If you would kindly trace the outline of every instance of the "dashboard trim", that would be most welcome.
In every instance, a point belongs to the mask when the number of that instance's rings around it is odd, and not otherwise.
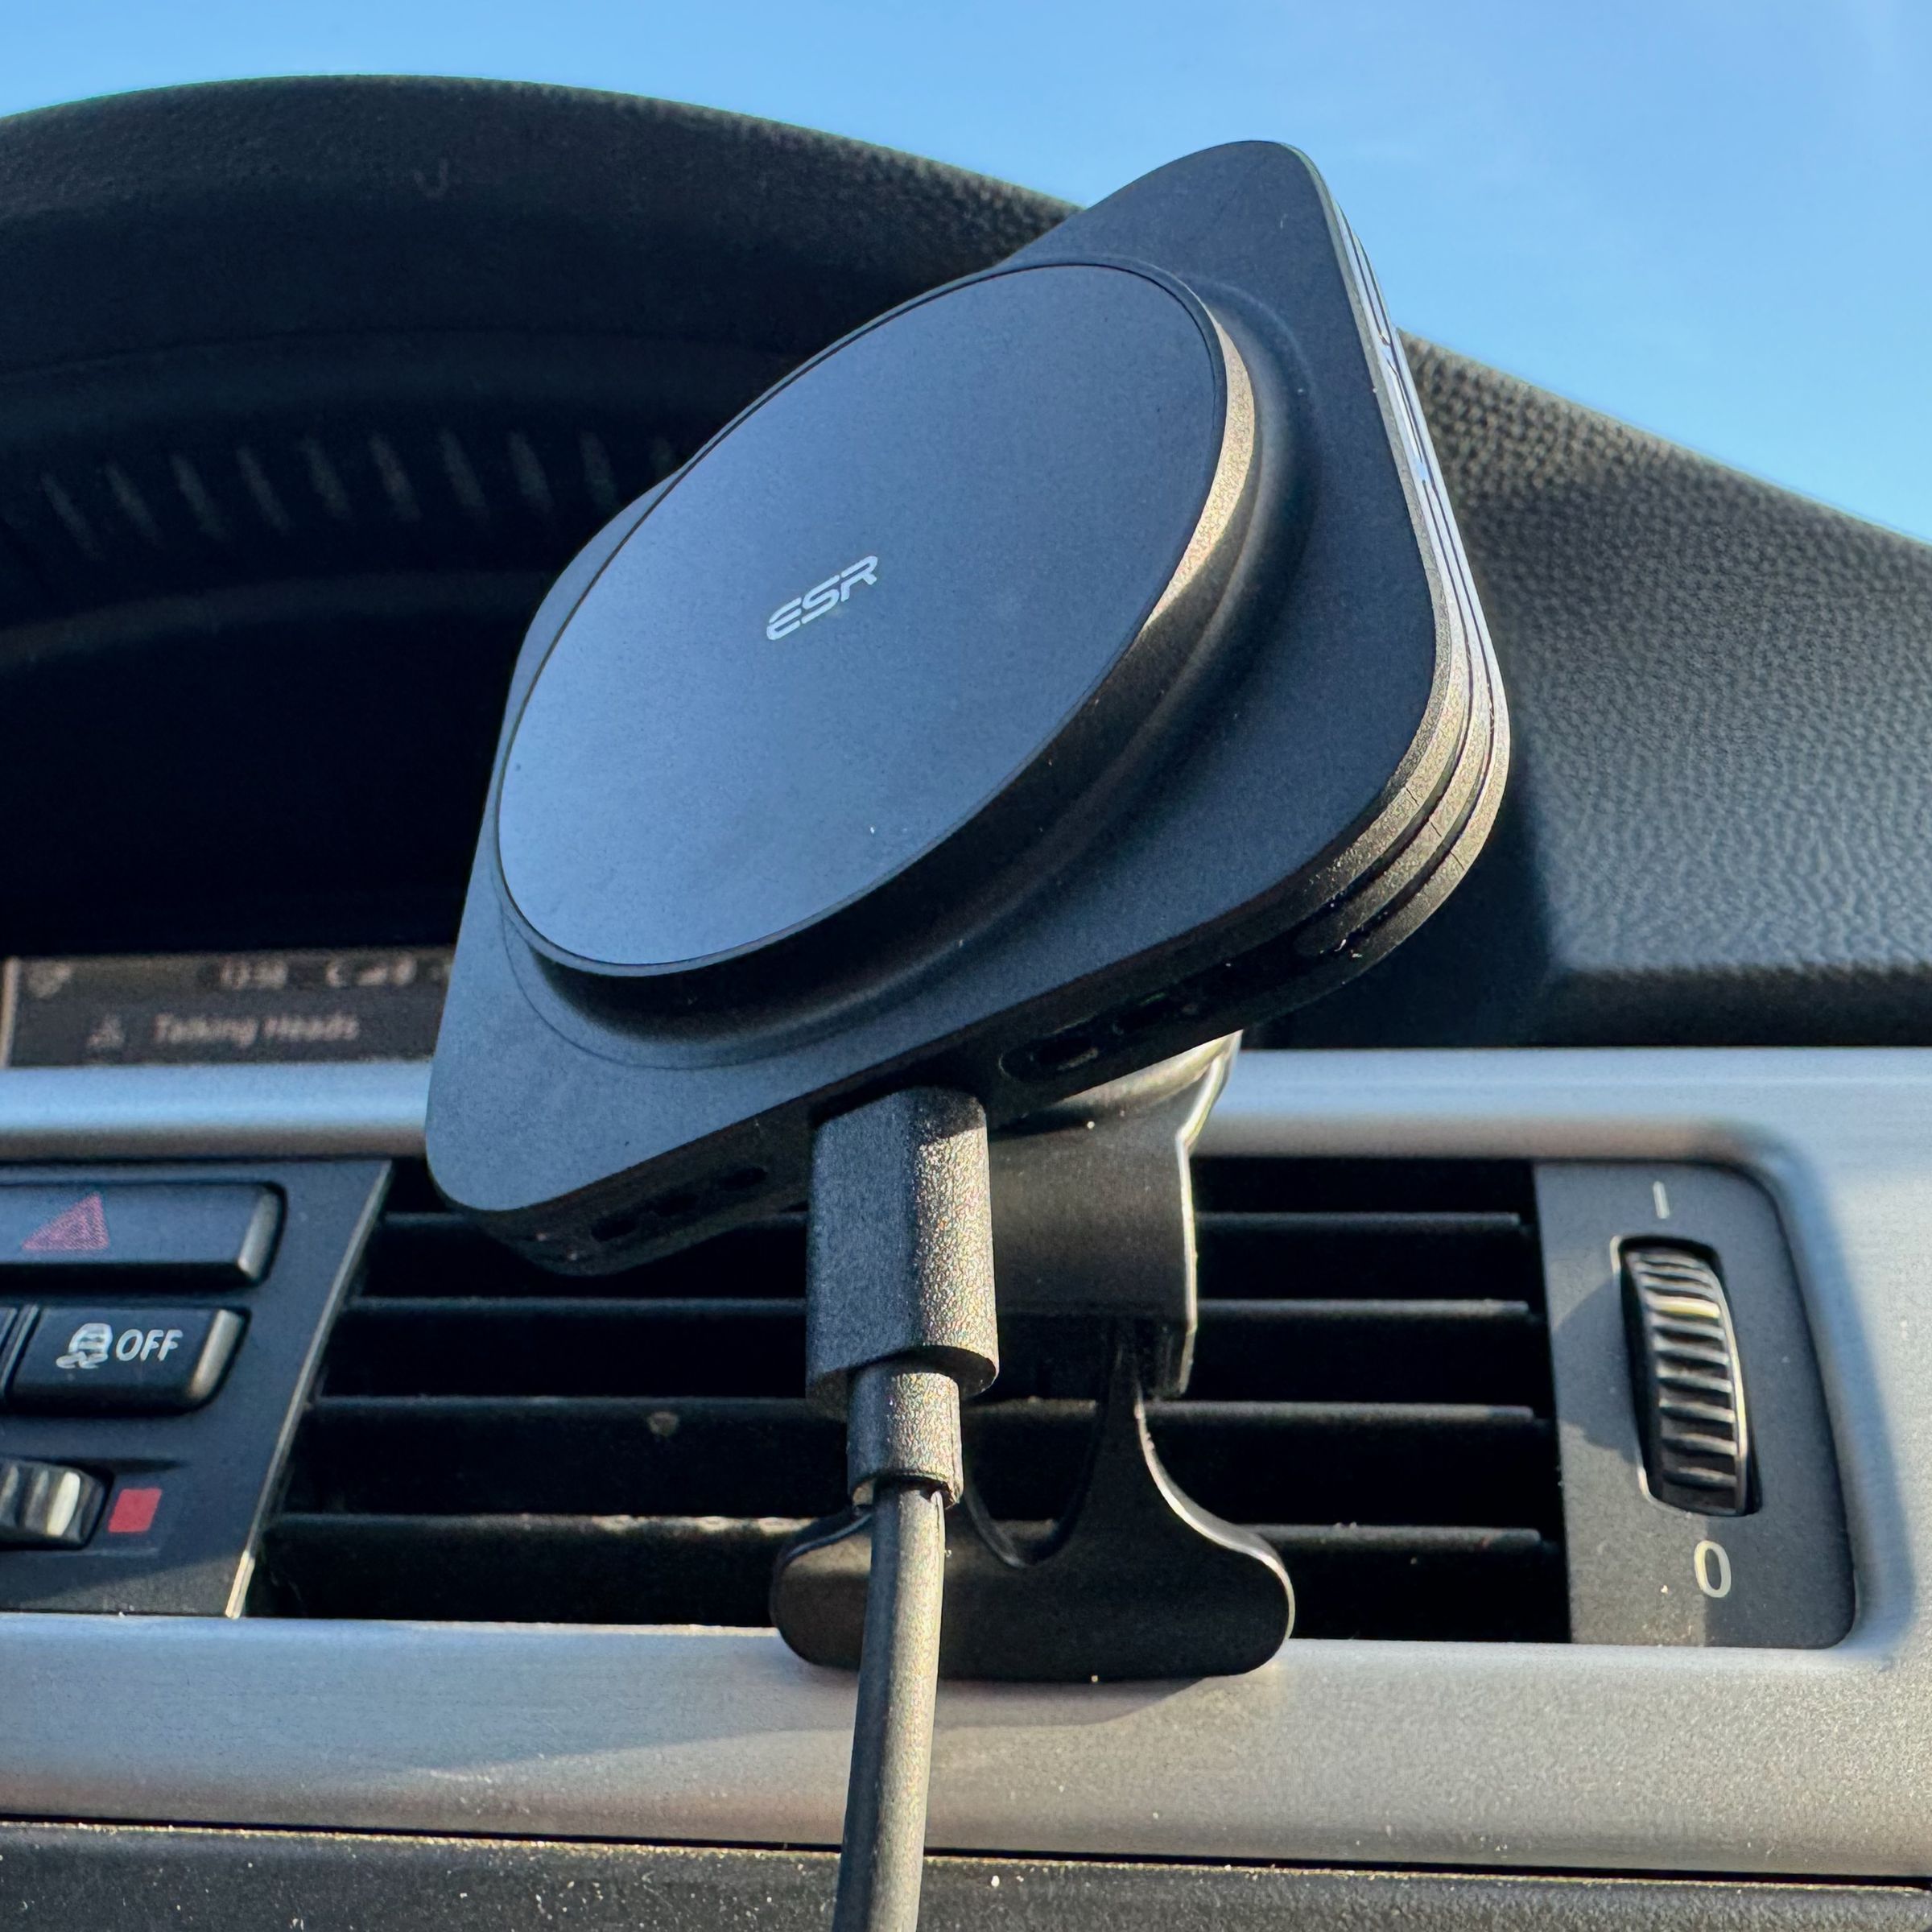
[[[932,1793],[935,1849],[1547,1868],[1892,1876],[1932,1872],[1932,1649],[1919,1584],[1932,1526],[1932,1049],[1257,1052],[1243,1057],[1201,1143],[1207,1153],[1695,1160],[1748,1167],[1773,1191],[1796,1249],[1836,1434],[1860,1589],[1859,1620],[1844,1644],[1818,1652],[1298,1641],[1244,1678],[1078,1689],[958,1685],[943,1692]],[[10,1684],[0,1810],[14,1815],[815,1845],[836,1841],[851,1711],[850,1680],[798,1662],[768,1633],[644,1629],[26,1616],[0,1616],[0,1668]],[[0,1158],[22,1159],[413,1153],[419,1149],[425,1067],[357,1066],[0,1072]]]
[[[190,1065],[0,1069],[0,1161],[420,1155],[428,1085],[428,1063],[371,1062],[237,1066]]]

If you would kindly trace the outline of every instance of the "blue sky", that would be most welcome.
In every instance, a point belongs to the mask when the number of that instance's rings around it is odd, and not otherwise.
[[[666,96],[804,123],[931,155],[1085,201],[1191,147],[1254,135],[1294,142],[1316,159],[1364,239],[1404,325],[1775,480],[1918,535],[1932,538],[1932,5],[1920,0],[1499,0],[1457,6],[1453,0],[0,0],[0,111],[184,80],[303,72],[434,72],[546,80]]]

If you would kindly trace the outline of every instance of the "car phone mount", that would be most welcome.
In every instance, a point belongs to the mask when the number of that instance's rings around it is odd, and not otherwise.
[[[1146,1426],[1145,1398],[1185,1389],[1195,1327],[1195,1251],[1189,1154],[1234,1055],[1232,1038],[1063,1104],[991,1145],[993,1252],[1001,1319],[1084,1332],[1098,1342],[1096,1418],[1080,1483],[1057,1524],[1023,1538],[993,1518],[972,1484],[969,1418],[964,1505],[948,1516],[941,1676],[996,1681],[1112,1681],[1240,1674],[1266,1662],[1290,1633],[1293,1588],[1275,1551],[1254,1533],[1213,1517],[1184,1496],[1163,1468]],[[860,1662],[871,1546],[869,1510],[863,1505],[805,1530],[780,1554],[772,1591],[773,1621],[790,1646],[811,1663],[853,1670]]]
[[[591,543],[538,610],[514,675],[432,1072],[427,1142],[436,1182],[454,1203],[539,1261],[567,1273],[605,1273],[798,1201],[817,1123],[874,1095],[919,1083],[972,1093],[994,1128],[1313,997],[1368,966],[1414,928],[1459,878],[1494,817],[1508,745],[1492,659],[1400,350],[1351,234],[1300,155],[1259,142],[1209,151],[1154,172],[982,274],[908,303],[809,361]]]
[[[951,1665],[981,1674],[1126,1676],[1249,1668],[1287,1633],[1293,1598],[1272,1552],[1188,1504],[1161,1471],[1141,1408],[1147,1379],[1183,1376],[1191,1325],[1191,1255],[1110,1290],[1039,1212],[1096,1179],[1051,1123],[1011,1144],[1009,1289],[1037,1277],[1108,1337],[1098,1416],[1081,1494],[1059,1524],[1026,1547],[972,1503],[961,1409],[999,1373],[989,1132],[1309,999],[1381,957],[1441,901],[1484,840],[1500,796],[1508,737],[1492,658],[1402,356],[1355,241],[1301,156],[1248,143],[1161,169],[986,271],[906,303],[808,361],[592,540],[539,609],[514,675],[432,1070],[426,1142],[436,1182],[483,1225],[560,1272],[607,1272],[811,1195],[806,1336],[809,1392],[847,1418],[847,1492],[864,1516],[795,1548],[775,1579],[777,1619],[807,1653],[860,1661],[836,1932],[906,1932],[917,1921],[951,1506],[961,1502]],[[1101,1104],[1065,1131],[1118,1144],[1189,1229],[1175,1127],[1154,1109],[1145,1146]],[[1118,1228],[1078,1226],[1067,1227],[1117,1257]]]

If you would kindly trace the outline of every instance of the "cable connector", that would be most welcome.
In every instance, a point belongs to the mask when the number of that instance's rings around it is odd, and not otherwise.
[[[890,1361],[906,1369],[939,1372],[966,1396],[980,1393],[997,1377],[998,1359],[985,1110],[971,1096],[939,1088],[911,1088],[890,1095],[820,1125],[814,1140],[810,1213],[807,1344],[808,1390],[821,1403],[844,1407],[853,1377],[872,1365]]]
[[[856,1504],[868,1505],[879,1488],[893,1484],[923,1485],[939,1492],[948,1508],[960,1501],[964,1488],[959,1385],[945,1371],[921,1368],[902,1358],[865,1366],[851,1378],[847,1426],[848,1489]]]

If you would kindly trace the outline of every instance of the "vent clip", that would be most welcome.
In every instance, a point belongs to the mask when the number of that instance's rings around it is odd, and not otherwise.
[[[995,1250],[1002,1315],[1097,1325],[1106,1339],[1106,1368],[1084,1469],[1073,1502],[1047,1533],[1021,1541],[989,1514],[972,1486],[969,1445],[964,1504],[949,1517],[941,1675],[1001,1681],[1074,1682],[1240,1674],[1266,1662],[1290,1633],[1294,1593],[1278,1556],[1260,1537],[1203,1512],[1179,1489],[1162,1467],[1146,1427],[1145,1399],[1184,1389],[1192,1351],[1195,1265],[1188,1153],[1224,1081],[1236,1042],[1230,1038],[1067,1102],[994,1143],[992,1166]],[[811,1526],[780,1555],[773,1589],[773,1618],[786,1642],[810,1662],[851,1670],[859,1661],[869,1566],[869,1513],[861,1507]]]

